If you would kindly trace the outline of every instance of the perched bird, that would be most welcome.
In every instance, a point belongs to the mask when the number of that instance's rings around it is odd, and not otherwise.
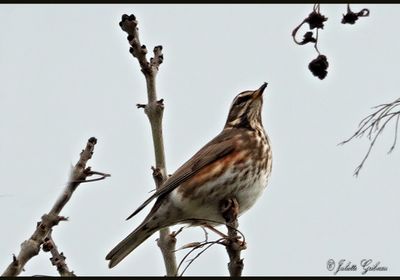
[[[156,201],[150,212],[138,227],[110,251],[106,257],[110,268],[114,267],[132,251],[154,233],[162,228],[185,222],[190,225],[201,225],[198,220],[205,219],[215,221],[211,225],[225,224],[225,219],[221,212],[221,201],[235,198],[239,205],[238,216],[249,209],[261,195],[267,184],[272,165],[272,154],[268,136],[265,132],[262,124],[261,115],[263,94],[268,83],[264,83],[260,88],[254,91],[245,91],[237,95],[231,105],[227,120],[222,132],[203,147],[164,182],[159,189],[136,210],[127,219],[135,215],[154,199]]]

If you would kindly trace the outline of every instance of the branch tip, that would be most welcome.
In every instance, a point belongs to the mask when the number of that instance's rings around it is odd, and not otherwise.
[[[162,119],[163,105],[156,103],[157,98],[156,89],[156,76],[159,70],[159,66],[163,61],[162,46],[159,45],[153,48],[154,57],[147,60],[147,50],[146,45],[140,43],[138,23],[134,15],[129,15],[124,14],[121,18],[120,26],[122,30],[128,33],[128,38],[130,46],[129,52],[139,61],[140,69],[146,79],[148,100],[147,105],[143,104],[136,104],[137,108],[143,108],[151,124],[156,165],[158,169],[153,171],[153,175],[157,188],[164,182],[165,164],[164,147],[162,133]],[[160,239],[158,243],[162,253],[168,277],[169,276],[174,276],[176,271],[176,260],[173,252],[175,245],[174,239],[169,236],[169,228],[160,229]]]
[[[88,142],[94,145],[97,144],[97,139],[94,137],[90,137],[92,138],[89,138]]]

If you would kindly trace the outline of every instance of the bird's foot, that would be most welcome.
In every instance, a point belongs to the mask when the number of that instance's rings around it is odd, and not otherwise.
[[[230,248],[236,251],[239,251],[247,249],[247,244],[245,241],[238,239],[240,238],[236,238],[226,237],[228,238],[224,240],[223,243],[225,246]]]
[[[177,235],[182,232],[185,227],[183,227],[179,228],[177,231],[173,231],[171,234],[170,232],[170,237],[172,238],[176,238]]]

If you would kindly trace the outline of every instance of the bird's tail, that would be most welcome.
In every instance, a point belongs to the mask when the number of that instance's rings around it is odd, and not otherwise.
[[[156,219],[145,219],[145,221],[140,225],[131,233],[111,250],[106,256],[106,260],[109,260],[109,268],[116,266],[120,262],[131,252],[158,230],[160,229],[160,225],[157,223]]]

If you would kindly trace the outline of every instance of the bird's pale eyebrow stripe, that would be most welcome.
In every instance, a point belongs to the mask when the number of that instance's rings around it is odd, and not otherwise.
[[[248,92],[244,92],[239,95],[239,99],[241,97],[245,97],[250,96],[254,93],[251,91],[246,91]]]
[[[242,100],[246,100],[251,97],[252,93],[253,92],[245,92],[243,93],[238,96],[237,97],[235,101],[234,102],[235,104],[239,102],[238,101]]]

